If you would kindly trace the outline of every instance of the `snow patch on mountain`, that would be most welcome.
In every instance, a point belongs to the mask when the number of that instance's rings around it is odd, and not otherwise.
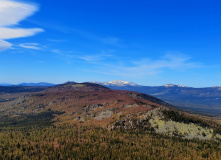
[[[115,80],[108,82],[104,82],[92,81],[92,83],[94,83],[107,86],[136,86],[138,85],[134,83],[129,81]]]
[[[182,85],[171,84],[162,85],[165,87],[186,87]]]

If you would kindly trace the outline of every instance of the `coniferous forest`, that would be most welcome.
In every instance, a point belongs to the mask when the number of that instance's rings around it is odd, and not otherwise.
[[[208,160],[220,159],[221,155],[221,144],[215,141],[190,140],[174,137],[166,136],[152,132],[148,132],[140,128],[133,130],[126,130],[118,129],[109,131],[109,130],[99,127],[91,126],[68,125],[56,126],[54,125],[41,127],[36,125],[21,127],[23,126],[5,127],[1,127],[0,136],[0,159],[45,159],[86,159],[141,159],[178,159],[176,160],[185,159],[210,159]]]

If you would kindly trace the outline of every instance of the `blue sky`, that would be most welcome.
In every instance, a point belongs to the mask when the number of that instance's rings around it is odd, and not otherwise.
[[[0,0],[0,82],[4,82],[16,84],[23,82],[41,82],[62,83],[68,81],[84,82],[94,80],[104,82],[115,80],[120,80],[131,81],[143,85],[156,86],[171,83],[194,87],[221,86],[221,2],[217,0],[184,0],[179,1],[175,0],[148,0],[126,0],[64,0],[60,1],[56,0],[26,0],[20,1],[4,0]]]

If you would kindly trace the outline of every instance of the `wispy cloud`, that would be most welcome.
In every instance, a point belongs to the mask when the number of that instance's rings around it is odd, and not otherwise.
[[[75,31],[76,33],[77,34],[88,39],[94,40],[101,43],[111,45],[111,46],[122,47],[121,41],[118,37],[114,36],[105,35],[107,36],[102,35],[102,36],[98,34],[93,33],[86,31],[77,29],[73,29],[74,33]]]
[[[63,24],[59,23],[56,21],[50,21],[50,23],[45,21],[43,22],[35,21],[31,20],[31,22],[40,26],[44,26],[42,27],[47,28],[63,33],[68,34],[74,34],[84,38],[88,39],[101,43],[117,47],[124,47],[124,45],[122,45],[122,41],[119,37],[111,35],[107,35],[96,33],[95,33],[92,31],[85,30],[68,26],[66,25],[65,27]],[[56,39],[47,39],[50,41],[57,42],[61,42],[66,41],[68,40]]]
[[[69,63],[73,60],[76,59],[80,59],[87,62],[93,62],[91,63],[98,62],[99,62],[110,57],[112,57],[112,56],[109,52],[105,52],[103,51],[97,54],[88,54],[83,52],[71,51],[63,51],[56,49],[55,50],[51,50],[51,52],[55,53],[61,57],[61,58],[65,60]]]
[[[66,61],[68,64],[71,64],[75,58],[76,56],[75,55],[81,54],[81,52],[71,51],[63,51],[58,49],[54,49],[50,51],[56,55],[56,58]]]
[[[74,56],[74,54],[81,54],[84,52],[73,51],[75,50],[66,51],[58,49],[52,49],[51,52],[54,53],[64,56]]]
[[[11,47],[13,45],[11,44],[10,43],[0,39],[0,52],[1,52]]]
[[[17,46],[28,49],[41,50],[42,49],[39,45],[38,43],[23,43],[25,44],[20,44]]]
[[[117,47],[121,46],[120,43],[120,39],[116,37],[108,37],[104,38],[99,38],[99,42],[100,40],[101,42],[115,46],[119,46]]]
[[[66,42],[68,40],[62,39],[48,39],[48,41],[61,43],[62,42]]]
[[[6,0],[0,0],[0,47],[0,51],[6,50],[12,46],[13,45],[8,42],[4,40],[11,39],[25,37],[32,36],[38,33],[43,31],[43,29],[37,28],[26,29],[22,28],[17,28],[16,25],[18,25],[20,21],[24,20],[25,19],[35,13],[38,9],[39,8],[35,5],[22,2],[18,1]]]
[[[122,41],[119,37],[111,35],[103,35],[102,33],[102,35],[98,33],[94,33],[89,31],[75,28],[70,28],[65,30],[69,30],[70,33],[74,33],[84,38],[99,42],[100,43],[101,43],[117,47],[125,47],[122,45]]]
[[[112,55],[110,54],[105,54],[101,53],[99,54],[94,54],[88,55],[88,54],[77,56],[76,57],[76,58],[84,60],[88,62],[98,62],[110,57],[112,57]]]
[[[154,60],[155,59],[144,59],[137,61],[131,61],[138,67],[140,67],[153,70],[157,70],[162,68],[166,68],[176,70],[182,70],[192,68],[199,67],[199,64],[194,63],[190,62],[191,58],[192,57],[186,56],[187,55],[176,53],[178,54],[167,54],[164,56]]]
[[[191,62],[191,57],[181,54],[168,54],[164,56],[157,59],[144,58],[139,60],[128,61],[124,59],[124,63],[122,63],[116,62],[115,64],[111,63],[111,64],[104,63],[100,64],[100,70],[96,72],[98,72],[102,74],[106,74],[110,75],[126,77],[133,77],[142,78],[149,75],[157,75],[169,69],[170,70],[179,71],[185,71],[189,69],[197,68],[202,67],[199,63]]]
[[[62,59],[68,62],[68,63],[72,63],[74,60],[79,59],[83,60],[82,63],[86,63],[84,64],[90,66],[94,69],[87,68],[87,72],[95,72],[100,74],[125,77],[128,78],[143,78],[150,75],[159,75],[162,73],[170,71],[183,72],[192,69],[203,67],[200,63],[192,61],[192,57],[179,53],[170,53],[160,57],[156,58],[148,58],[136,59],[132,60],[128,58],[124,57],[119,57],[112,53],[112,51],[101,52],[97,54],[87,54],[83,52],[68,51],[52,50],[52,52],[57,54]]]
[[[40,32],[44,30],[36,28],[32,29],[28,29],[14,28],[4,28],[0,27],[0,38],[3,39],[11,39],[18,38],[27,37],[35,35],[35,34]]]

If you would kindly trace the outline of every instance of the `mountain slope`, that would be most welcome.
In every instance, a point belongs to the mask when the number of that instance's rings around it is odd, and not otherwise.
[[[100,85],[101,84],[108,87],[112,89],[125,90],[129,90],[143,93],[154,96],[182,109],[183,109],[204,114],[219,116],[221,116],[221,88],[219,87],[196,88],[189,87],[185,87],[181,85],[177,85],[169,84],[162,86],[150,87],[152,86],[131,85],[123,85],[125,86],[115,84],[111,84],[110,86],[109,82],[102,83],[101,81]]]
[[[213,122],[197,119],[186,113],[181,112],[172,106],[154,97],[141,93],[129,91],[112,90],[106,87],[97,84],[85,83],[75,83],[69,82],[64,84],[55,86],[36,93],[26,94],[14,100],[0,103],[0,115],[1,125],[19,124],[38,123],[42,125],[45,123],[52,123],[58,125],[68,124],[89,125],[93,125],[103,127],[110,130],[117,129],[136,129],[141,128],[147,131],[153,131],[169,135],[178,136],[190,139],[197,138],[207,140],[212,139],[217,140],[221,139],[220,134],[220,125]],[[196,130],[190,129],[192,128],[199,128]]]
[[[66,113],[57,117],[65,121],[75,122],[71,120],[79,118],[81,120],[87,118],[94,120],[99,119],[99,115],[106,112],[110,112],[112,116],[114,109],[118,112],[127,112],[131,111],[136,110],[136,112],[141,111],[148,111],[153,107],[170,106],[164,102],[159,100],[154,97],[134,92],[128,91],[122,91],[112,90],[107,88],[100,85],[87,83],[65,83],[65,84],[52,87],[40,92],[31,94],[27,94],[17,99],[12,102],[4,102],[2,109],[5,108],[4,113],[8,115],[15,112],[17,116],[28,114],[35,114],[50,110],[62,112]]]

